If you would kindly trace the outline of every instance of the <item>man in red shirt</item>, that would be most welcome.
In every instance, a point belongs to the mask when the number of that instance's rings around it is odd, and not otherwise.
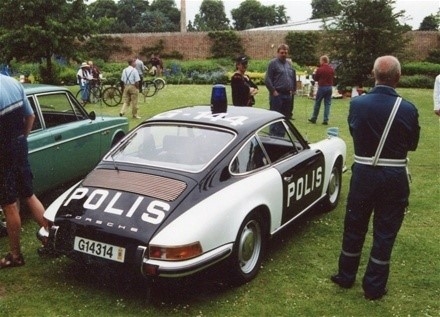
[[[320,66],[317,70],[313,77],[313,78],[318,85],[318,87],[313,113],[311,117],[308,121],[315,124],[320,110],[322,100],[324,100],[324,116],[322,124],[327,125],[328,123],[330,111],[333,86],[334,72],[333,68],[329,64],[329,60],[328,56],[324,55],[320,57]]]

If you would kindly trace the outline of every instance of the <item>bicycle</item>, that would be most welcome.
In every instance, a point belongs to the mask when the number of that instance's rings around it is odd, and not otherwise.
[[[120,104],[122,100],[122,92],[117,86],[112,83],[107,87],[100,82],[96,85],[92,85],[88,86],[89,92],[89,99],[86,103],[96,103],[102,100],[106,105],[110,107],[114,107]],[[84,104],[81,98],[83,90],[84,89],[80,89],[76,95],[77,100]]]
[[[153,80],[144,80],[142,84],[142,92],[141,92],[144,97],[144,101],[147,97],[151,97],[155,95],[158,90],[157,86]]]

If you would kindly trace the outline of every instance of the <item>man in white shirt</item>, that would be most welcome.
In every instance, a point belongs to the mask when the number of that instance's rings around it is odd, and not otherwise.
[[[138,101],[139,87],[140,77],[138,72],[135,67],[135,59],[128,59],[128,65],[123,71],[121,76],[121,80],[124,84],[123,97],[123,105],[120,112],[120,116],[124,116],[127,107],[132,106],[132,115],[134,119],[140,119],[141,117],[137,115],[138,107]]]
[[[135,61],[135,67],[138,72],[140,77],[139,86],[139,92],[142,93],[143,79],[145,71],[147,68],[144,64],[142,60],[137,57]]]
[[[435,80],[434,87],[433,97],[434,105],[434,113],[439,116],[440,116],[440,75],[438,75]]]

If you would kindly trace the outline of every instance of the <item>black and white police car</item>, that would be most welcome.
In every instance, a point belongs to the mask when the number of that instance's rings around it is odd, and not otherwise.
[[[338,204],[341,188],[341,180],[346,158],[346,144],[338,136],[329,136],[318,143],[308,144],[293,125],[278,112],[255,108],[229,106],[226,113],[212,113],[210,106],[191,106],[162,113],[142,123],[113,148],[86,178],[68,190],[47,209],[45,217],[51,221],[50,239],[56,251],[78,261],[91,264],[116,264],[134,268],[147,277],[180,277],[202,270],[224,259],[235,283],[240,284],[252,280],[258,272],[268,239],[281,229],[317,204],[331,210]]]

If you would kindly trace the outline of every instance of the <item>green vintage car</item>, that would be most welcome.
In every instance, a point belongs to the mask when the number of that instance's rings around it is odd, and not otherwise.
[[[47,85],[23,84],[24,88],[29,101],[35,113],[35,119],[32,131],[28,138],[30,162],[34,176],[34,189],[36,194],[42,193],[66,183],[79,179],[92,170],[110,148],[126,135],[129,129],[127,117],[97,116],[94,112],[88,113],[79,103],[67,88]]]

